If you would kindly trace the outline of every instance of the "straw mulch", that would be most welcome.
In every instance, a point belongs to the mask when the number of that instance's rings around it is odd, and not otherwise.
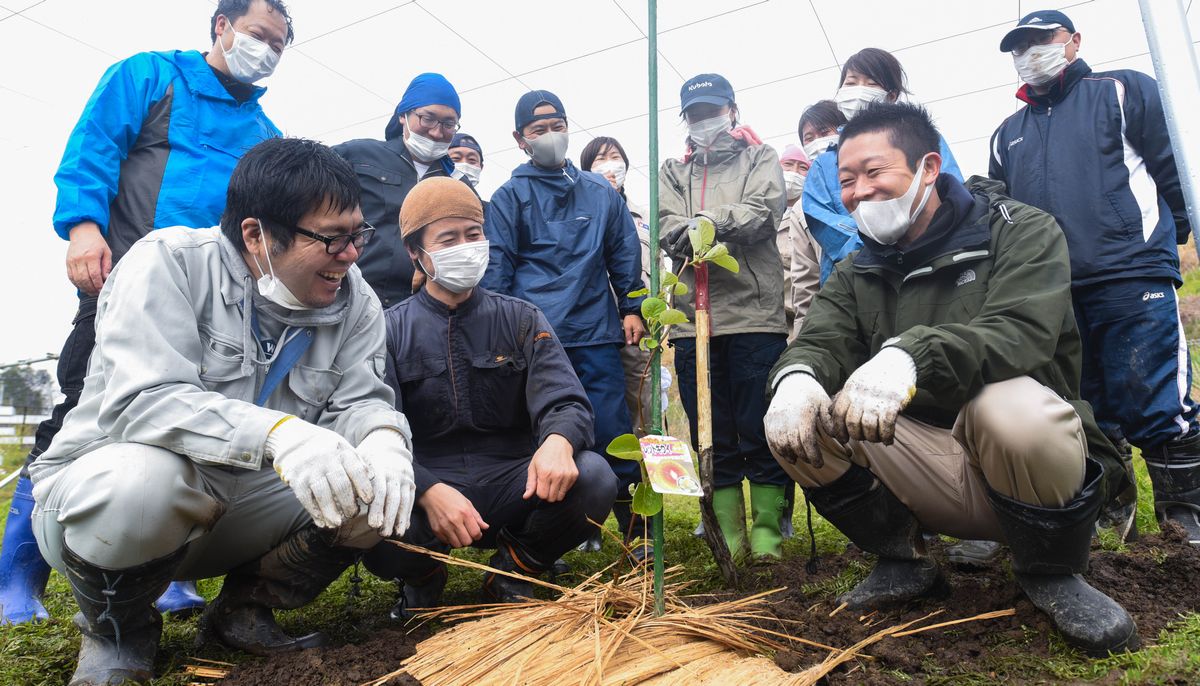
[[[603,582],[604,570],[573,589],[510,573],[562,594],[554,601],[533,600],[519,604],[478,605],[441,608],[424,613],[422,618],[457,622],[417,645],[416,653],[397,670],[363,686],[379,686],[405,672],[427,686],[448,685],[602,686],[643,684],[648,686],[737,684],[741,686],[812,685],[844,662],[862,656],[866,646],[895,634],[915,631],[911,627],[928,618],[885,629],[845,650],[764,628],[782,624],[768,609],[768,597],[782,589],[722,602],[691,603],[680,593],[688,584],[674,581],[681,569],[672,568],[665,586],[665,612],[655,617],[651,574],[639,569]],[[826,659],[799,673],[783,672],[767,655],[798,643],[828,651]],[[483,565],[396,543],[453,564],[489,570]],[[954,622],[988,618],[1004,612]]]

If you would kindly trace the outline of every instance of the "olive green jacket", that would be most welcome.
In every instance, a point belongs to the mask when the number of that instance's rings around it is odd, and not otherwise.
[[[851,373],[886,346],[896,346],[913,356],[917,373],[917,391],[903,415],[937,426],[950,428],[961,408],[988,384],[1027,375],[1071,402],[1083,422],[1091,456],[1104,464],[1112,494],[1115,481],[1124,480],[1115,448],[1097,427],[1090,405],[1079,398],[1081,343],[1073,313],[1070,290],[1070,266],[1065,238],[1052,216],[999,194],[1002,184],[973,176],[965,188],[943,173],[936,186],[943,203],[927,232],[904,252],[870,242],[840,263],[813,301],[802,330],[771,371],[771,392],[788,373],[803,372],[813,375],[831,395],[840,389]],[[942,215],[952,211],[953,221]]]
[[[661,234],[665,235],[698,215],[706,217],[715,223],[718,241],[725,243],[741,267],[736,275],[714,265],[708,265],[713,336],[743,333],[788,333],[783,301],[784,277],[775,235],[786,208],[786,192],[777,153],[769,145],[750,145],[729,135],[722,135],[707,151],[694,153],[689,161],[668,160],[661,166],[659,215]],[[677,298],[674,305],[694,321],[694,276],[689,268],[680,278],[689,288],[689,295]],[[695,337],[694,326],[690,323],[672,327],[672,337]]]

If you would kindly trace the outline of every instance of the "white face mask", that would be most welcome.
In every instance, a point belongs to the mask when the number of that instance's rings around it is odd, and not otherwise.
[[[257,288],[260,294],[267,299],[287,309],[296,311],[313,309],[300,301],[281,280],[275,276],[270,257],[270,250],[267,240],[267,231],[262,222],[258,220],[264,248],[265,255],[268,265],[268,270],[264,272],[256,256],[251,253],[256,266],[261,274],[257,281]]]
[[[719,136],[732,128],[732,123],[728,115],[726,114],[687,124],[688,135],[697,148],[702,149],[708,148],[717,140]]]
[[[408,123],[406,114],[406,136],[404,140],[406,146],[413,158],[418,161],[429,163],[436,161],[447,155],[451,142],[439,142],[415,132]]]
[[[816,157],[827,150],[838,142],[839,138],[839,134],[833,134],[828,136],[817,138],[804,145],[803,148],[806,154],[811,160],[815,160]]]
[[[783,173],[788,200],[793,200],[800,197],[802,194],[806,176],[797,172],[785,170]]]
[[[520,137],[530,146],[524,151],[535,164],[544,169],[556,169],[562,166],[567,159],[567,144],[571,142],[570,135],[565,131],[548,131],[535,138]]]
[[[611,174],[613,178],[611,182],[616,190],[622,188],[626,176],[627,168],[624,162],[620,160],[609,160],[602,162],[593,164],[591,171],[606,177]]]
[[[472,186],[478,186],[482,168],[463,162],[456,162],[454,168],[470,181]]]
[[[1040,87],[1049,83],[1059,76],[1069,63],[1066,57],[1066,43],[1050,43],[1050,44],[1030,46],[1022,55],[1013,55],[1014,64],[1020,79],[1031,86]]]
[[[928,185],[922,198],[915,209],[910,209],[920,187],[924,172],[924,162],[928,155],[921,159],[908,190],[901,197],[879,201],[862,201],[852,213],[860,232],[881,245],[892,245],[905,235],[912,223],[913,218],[919,215],[924,208],[935,184]]]
[[[855,115],[871,103],[885,100],[888,94],[886,90],[871,86],[843,86],[836,92],[835,99],[839,110],[849,119],[853,119]]]
[[[434,274],[430,277],[433,282],[456,294],[464,292],[475,287],[481,280],[488,266],[490,244],[488,240],[479,240],[432,252],[424,251],[431,258]]]
[[[234,30],[231,23],[226,23],[226,30],[233,33],[233,40],[229,50],[225,50],[222,35],[219,43],[231,76],[238,81],[249,84],[271,75],[279,62],[280,55],[274,52],[268,44],[252,36]]]

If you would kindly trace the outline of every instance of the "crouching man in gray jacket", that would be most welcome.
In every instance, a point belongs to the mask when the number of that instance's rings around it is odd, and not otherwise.
[[[273,608],[295,608],[310,602],[351,563],[356,552],[407,529],[414,493],[409,427],[385,381],[385,334],[380,304],[353,264],[374,230],[362,221],[357,180],[351,166],[323,145],[300,139],[272,139],[251,148],[234,169],[220,228],[156,230],[133,246],[100,292],[96,322],[97,338],[81,400],[50,447],[33,466],[35,535],[43,555],[70,583],[81,610],[75,619],[84,636],[72,685],[149,681],[162,623],[152,603],[170,581],[226,575],[223,589],[204,615],[207,632],[226,645],[261,655],[321,645],[321,634],[292,638],[274,622]]]

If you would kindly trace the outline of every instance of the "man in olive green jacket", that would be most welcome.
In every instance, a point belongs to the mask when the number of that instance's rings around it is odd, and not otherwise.
[[[787,326],[783,300],[783,268],[774,236],[786,206],[783,176],[777,154],[744,126],[736,126],[738,111],[730,83],[718,74],[702,74],[686,82],[681,89],[681,108],[688,125],[688,152],[683,161],[669,160],[661,167],[659,216],[664,239],[659,243],[678,264],[692,254],[687,232],[702,217],[714,222],[717,240],[725,244],[741,268],[737,274],[716,268],[709,271],[711,317],[710,367],[714,454],[714,508],[719,526],[734,557],[781,558],[782,531],[779,521],[785,505],[785,486],[791,482],[770,454],[762,427],[767,404],[763,393],[769,369],[786,345]],[[672,327],[676,375],[693,437],[697,436],[696,346],[693,324]],[[749,480],[753,525],[747,538],[743,480]],[[694,322],[693,297],[679,298],[675,304]],[[694,294],[694,275],[689,269],[680,278]]]
[[[1089,405],[1079,398],[1080,342],[1069,297],[1070,269],[1065,241],[1050,215],[997,194],[995,184],[973,178],[966,187],[941,171],[937,131],[925,111],[914,105],[877,104],[860,113],[842,132],[838,160],[843,204],[853,212],[865,246],[838,266],[814,301],[802,331],[770,373],[772,400],[764,425],[773,452],[819,512],[862,549],[880,556],[871,575],[839,600],[857,609],[901,602],[932,592],[940,578],[936,564],[926,556],[921,530],[1008,543],[1017,581],[1031,601],[1049,616],[1067,641],[1096,656],[1138,647],[1134,620],[1114,601],[1084,581],[1093,526],[1102,503],[1124,484],[1115,449],[1099,431]]]

